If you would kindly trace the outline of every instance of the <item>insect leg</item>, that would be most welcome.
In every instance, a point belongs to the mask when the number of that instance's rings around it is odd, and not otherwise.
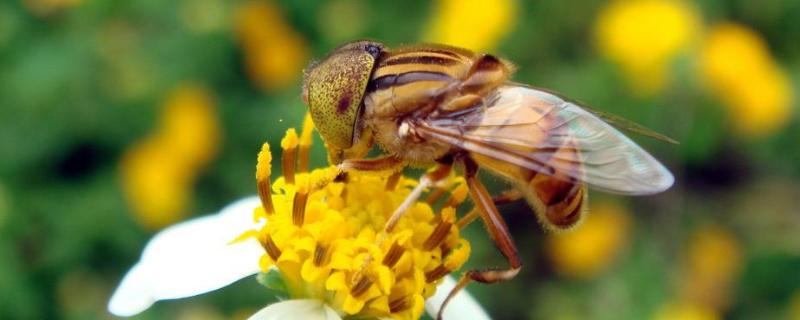
[[[495,197],[492,200],[495,206],[504,204],[516,201],[523,198],[522,193],[515,189],[511,189],[506,191]],[[457,224],[460,230],[465,227],[473,221],[480,216],[480,209],[476,207],[469,212],[460,219],[458,220]]]
[[[462,289],[472,281],[476,281],[484,283],[492,283],[509,280],[515,277],[518,273],[522,266],[516,248],[506,225],[488,192],[476,176],[478,165],[471,159],[467,157],[460,158],[464,165],[464,173],[466,181],[470,191],[470,195],[479,211],[481,217],[485,224],[487,229],[496,245],[509,262],[509,269],[503,269],[496,268],[479,270],[468,270],[461,278],[456,285],[450,292],[440,308],[436,319],[441,319],[444,309],[451,299]]]
[[[384,228],[384,233],[387,234],[393,230],[399,220],[405,213],[413,203],[417,201],[425,189],[434,185],[446,177],[450,172],[452,168],[452,162],[440,162],[434,170],[428,172],[422,177],[417,185],[392,214],[388,220]]]
[[[345,160],[337,167],[343,171],[355,170],[362,171],[380,171],[399,168],[398,167],[402,166],[402,160],[394,156],[386,156],[372,159],[351,159]]]

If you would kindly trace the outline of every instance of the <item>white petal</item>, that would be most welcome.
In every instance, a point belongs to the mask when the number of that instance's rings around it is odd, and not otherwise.
[[[262,309],[247,319],[249,320],[339,320],[342,318],[332,309],[319,300],[312,300],[288,300],[272,304]]]
[[[259,271],[258,260],[264,250],[254,238],[233,244],[229,243],[242,233],[257,226],[252,219],[253,209],[260,205],[259,197],[250,197],[238,201],[224,208],[217,214],[197,218],[171,226],[161,231],[152,238],[143,251],[142,257],[125,276],[109,301],[108,308],[111,313],[120,316],[130,316],[140,313],[159,300],[189,297],[218,289]]]
[[[491,319],[482,308],[478,302],[465,290],[461,290],[448,304],[445,309],[443,315],[444,320],[462,319],[483,320],[489,320]],[[435,318],[442,304],[449,293],[456,286],[456,282],[452,277],[448,276],[444,278],[442,283],[438,286],[435,294],[425,301],[425,306],[427,311],[430,316]]]

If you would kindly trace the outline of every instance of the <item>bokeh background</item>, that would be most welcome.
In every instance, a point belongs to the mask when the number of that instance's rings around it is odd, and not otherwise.
[[[286,128],[299,126],[305,111],[299,97],[302,68],[343,42],[360,38],[377,39],[391,46],[421,42],[442,42],[495,53],[517,64],[515,80],[555,90],[605,111],[626,117],[681,141],[677,146],[633,135],[676,174],[677,185],[662,195],[634,198],[591,193],[591,213],[582,226],[570,234],[545,233],[523,203],[502,206],[526,265],[513,282],[489,286],[476,284],[469,288],[496,319],[800,319],[800,130],[796,111],[800,73],[800,2],[795,0],[613,1],[365,1],[181,0],[175,1],[19,0],[0,2],[0,319],[108,319],[105,304],[116,283],[137,259],[149,236],[171,223],[216,210],[235,199],[255,193],[254,168],[256,153],[264,140],[276,145]],[[222,290],[191,299],[156,303],[140,319],[241,319],[273,300],[252,278]],[[504,263],[479,225],[467,229],[475,249],[468,266],[490,266]],[[326,163],[320,143],[314,151],[314,165]]]

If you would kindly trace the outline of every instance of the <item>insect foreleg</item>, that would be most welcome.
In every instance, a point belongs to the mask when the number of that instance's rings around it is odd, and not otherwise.
[[[435,169],[427,173],[422,177],[417,185],[392,214],[388,220],[384,228],[384,233],[387,234],[392,231],[401,217],[402,217],[412,204],[418,200],[425,189],[432,186],[447,177],[452,168],[452,163],[448,162],[442,162],[444,163],[439,163]]]
[[[380,171],[394,169],[399,169],[403,164],[402,160],[394,156],[386,156],[372,159],[348,159],[339,164],[338,168],[343,171],[357,170],[360,171]]]

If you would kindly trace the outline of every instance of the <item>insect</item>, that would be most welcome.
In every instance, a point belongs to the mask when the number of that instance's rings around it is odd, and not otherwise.
[[[492,198],[477,177],[478,169],[486,170],[509,181],[534,209],[542,222],[553,228],[567,228],[575,224],[584,213],[588,186],[608,192],[630,195],[646,195],[664,191],[673,184],[674,178],[666,168],[631,140],[611,126],[608,122],[663,140],[668,138],[616,117],[603,115],[544,90],[514,83],[509,80],[514,68],[511,64],[492,55],[441,45],[420,45],[389,49],[380,43],[371,41],[356,41],[341,46],[306,70],[303,89],[303,99],[319,132],[331,152],[331,160],[347,170],[381,170],[396,166],[437,167],[427,173],[388,222],[385,231],[390,232],[407,207],[427,188],[449,173],[454,163],[463,166],[463,175],[479,214],[496,245],[509,262],[508,269],[468,270],[447,299],[471,281],[489,283],[512,279],[522,267],[514,242]],[[385,152],[385,156],[366,160],[366,153],[376,144]]]

